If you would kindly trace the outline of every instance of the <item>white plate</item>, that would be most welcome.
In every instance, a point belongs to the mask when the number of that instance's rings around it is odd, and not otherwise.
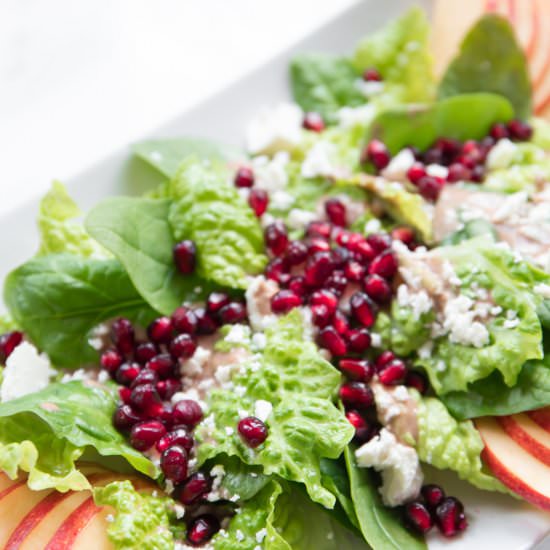
[[[246,77],[192,110],[180,115],[156,132],[154,137],[181,136],[201,136],[240,145],[245,124],[260,108],[289,98],[287,75],[289,59],[297,52],[318,52],[341,53],[350,52],[359,39],[406,9],[412,2],[405,0],[397,0],[382,3],[375,0],[367,0],[349,9],[340,16]],[[464,502],[471,525],[462,537],[447,542],[435,533],[429,537],[429,547],[433,550],[447,549],[452,550],[522,550],[533,547],[550,530],[550,516],[512,498],[475,490],[447,473],[430,471],[429,475]],[[89,168],[67,182],[69,190],[83,208],[88,208],[108,195],[135,193],[142,190],[144,181],[136,178],[136,161],[129,160],[129,149],[124,149]],[[36,216],[39,198],[0,218],[0,280],[13,268],[27,259],[37,250]],[[423,0],[415,3],[429,9],[430,1]],[[550,548],[550,544],[543,544],[537,548]]]

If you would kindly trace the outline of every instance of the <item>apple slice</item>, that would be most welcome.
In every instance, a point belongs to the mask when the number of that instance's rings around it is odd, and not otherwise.
[[[495,418],[486,417],[475,420],[475,424],[485,444],[482,457],[493,473],[503,484],[529,502],[541,508],[550,510],[550,468],[527,451],[507,434]]]
[[[546,465],[550,466],[550,433],[543,429],[526,414],[521,413],[499,418],[498,421],[506,433],[528,452]]]
[[[528,412],[526,414],[536,423],[543,429],[550,433],[550,407],[546,407]]]

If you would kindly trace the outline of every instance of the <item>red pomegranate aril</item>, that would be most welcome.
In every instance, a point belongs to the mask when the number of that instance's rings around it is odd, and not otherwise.
[[[203,419],[203,412],[201,406],[195,401],[186,399],[175,403],[173,410],[174,424],[182,424],[192,429]]]
[[[493,125],[490,131],[490,136],[497,140],[503,139],[508,137],[509,139],[510,133],[506,125],[502,123],[497,123]]]
[[[181,306],[174,311],[171,317],[173,327],[176,332],[180,333],[195,334],[198,325],[198,321],[194,311],[187,307]]]
[[[333,269],[332,258],[330,252],[317,252],[309,257],[306,266],[304,274],[307,286],[317,287],[322,285],[328,277]]]
[[[343,335],[339,334],[333,326],[328,326],[319,331],[318,340],[320,346],[328,350],[333,356],[344,356],[347,352],[347,345]]]
[[[348,250],[348,249],[341,246],[337,246],[331,250],[331,254],[334,270],[341,270],[345,265],[349,261],[353,258],[353,253]]]
[[[435,517],[437,525],[443,535],[447,537],[453,537],[461,531],[465,529],[467,525],[466,519],[464,515],[463,505],[455,497],[446,497],[436,508],[435,513]]]
[[[300,241],[292,241],[287,248],[285,257],[288,264],[292,266],[301,264],[306,260],[308,253],[308,247],[304,242]]]
[[[124,318],[119,318],[113,322],[111,333],[112,340],[117,349],[124,355],[128,355],[132,353],[134,349],[135,339],[134,329],[130,321]]]
[[[417,185],[421,178],[425,177],[427,174],[424,164],[419,162],[415,162],[409,169],[407,172],[407,177],[412,184]]]
[[[344,274],[346,278],[350,281],[355,282],[360,282],[365,275],[366,271],[365,267],[355,260],[350,260],[344,267]]]
[[[470,180],[474,182],[478,183],[482,182],[485,176],[485,170],[484,166],[480,165],[477,165],[472,169],[470,177]]]
[[[431,176],[427,175],[422,178],[418,181],[417,187],[420,194],[423,198],[429,201],[436,201],[443,187],[442,182],[438,178]]]
[[[154,420],[151,420],[135,424],[132,428],[130,436],[130,444],[136,449],[140,451],[145,451],[151,448],[166,432],[166,428],[160,421]]]
[[[404,226],[394,228],[391,232],[391,236],[393,240],[399,241],[403,243],[408,246],[414,243],[415,239],[415,234],[413,228]]]
[[[240,420],[238,424],[238,431],[245,443],[251,448],[255,448],[262,444],[268,438],[268,431],[267,427],[263,421],[253,416],[249,416]]]
[[[342,294],[348,284],[348,280],[343,271],[339,270],[334,270],[325,282],[325,287],[332,292],[338,296]]]
[[[117,369],[115,377],[116,381],[120,384],[129,386],[138,375],[141,369],[140,365],[136,363],[124,363]]]
[[[437,147],[433,147],[425,151],[422,155],[422,159],[423,163],[427,165],[432,164],[442,164],[444,160],[443,157],[443,151]]]
[[[533,133],[533,129],[528,123],[516,119],[509,122],[507,126],[510,134],[511,138],[516,140],[525,141],[529,140],[532,136]]]
[[[364,328],[356,328],[350,330],[347,334],[347,340],[350,351],[358,353],[362,353],[369,349],[371,345],[371,338],[370,334],[368,330]]]
[[[188,466],[188,459],[186,450],[182,447],[178,445],[173,445],[161,453],[160,462],[160,467],[166,478],[176,484],[183,482],[187,478]]]
[[[267,249],[275,256],[281,256],[285,251],[288,245],[289,240],[286,227],[282,221],[275,221],[267,226],[264,231],[264,237]]]
[[[374,68],[367,68],[363,73],[363,79],[366,81],[377,81],[377,82],[382,80],[382,78],[378,70]]]
[[[405,364],[401,360],[395,359],[387,364],[378,372],[378,376],[381,383],[387,386],[390,386],[402,384],[404,381],[407,373],[407,369]]]
[[[130,398],[130,404],[136,409],[143,412],[147,411],[154,405],[160,404],[161,400],[155,387],[154,383],[145,383],[147,384],[142,384],[133,388]]]
[[[114,374],[123,362],[123,357],[117,350],[111,349],[106,351],[101,355],[100,362],[102,367],[111,374]]]
[[[159,354],[146,363],[145,368],[150,370],[154,372],[158,375],[159,379],[165,379],[174,376],[175,372],[175,366],[174,361],[170,355],[166,354]]]
[[[350,307],[353,317],[362,325],[367,328],[369,328],[374,324],[376,317],[376,309],[374,304],[366,294],[362,292],[355,292],[350,299]]]
[[[467,167],[460,163],[453,163],[448,167],[447,182],[454,183],[460,181],[466,181],[470,179],[471,175],[471,171]]]
[[[288,283],[288,289],[290,290],[299,296],[303,296],[306,291],[306,284],[304,276],[295,276],[290,279]]]
[[[286,313],[293,309],[302,305],[302,298],[289,289],[278,291],[271,299],[271,308],[274,313]]]
[[[220,524],[218,519],[214,516],[209,514],[200,516],[192,520],[187,529],[187,542],[193,546],[199,546],[209,541],[220,529]]]
[[[369,266],[368,271],[369,275],[378,275],[386,279],[391,279],[396,274],[398,267],[397,257],[389,250],[378,255]]]
[[[219,310],[230,302],[230,298],[229,295],[223,292],[211,292],[206,301],[206,309],[209,313],[214,314],[220,311]]]
[[[215,333],[218,327],[218,324],[214,317],[213,317],[203,308],[196,308],[194,311],[197,321],[197,334],[202,335],[209,335]]]
[[[477,154],[479,150],[479,144],[474,140],[468,140],[464,142],[464,143],[461,150],[462,154]]]
[[[19,331],[14,331],[7,333],[0,335],[0,363],[4,363],[6,359],[10,356],[14,349],[22,342],[23,338],[23,333]]]
[[[120,404],[116,409],[113,416],[113,424],[118,430],[123,431],[131,429],[134,425],[143,420],[139,413],[133,410],[129,404]]]
[[[342,246],[347,248],[350,242],[350,238],[351,240],[355,234],[347,230],[340,227],[335,227],[332,232],[332,240],[336,242],[340,246]]]
[[[169,346],[169,351],[172,358],[176,360],[179,359],[185,359],[193,356],[195,352],[197,347],[197,343],[191,335],[184,333],[177,335],[170,343]]]
[[[152,407],[152,411],[156,414],[151,414],[151,411],[147,411],[149,412],[151,418],[159,419],[167,429],[173,429],[174,422],[173,415],[173,406],[169,403],[163,403],[159,406]]]
[[[265,274],[268,279],[273,280],[280,284],[285,284],[290,278],[288,271],[288,265],[285,259],[279,258],[275,258],[270,261],[266,268]]]
[[[126,404],[130,404],[130,398],[132,391],[129,387],[124,386],[120,386],[118,389],[119,396],[121,401]]]
[[[386,279],[376,274],[366,276],[363,287],[367,295],[378,304],[384,304],[390,301],[392,294],[392,289]]]
[[[269,196],[267,192],[262,189],[256,188],[250,190],[248,197],[248,203],[258,218],[262,216],[266,211],[268,207],[269,203]]]
[[[169,400],[176,393],[182,389],[182,384],[178,379],[174,378],[167,378],[169,379],[159,381],[156,385],[156,388],[162,400]]]
[[[443,137],[439,137],[436,142],[435,147],[439,149],[442,153],[447,158],[456,156],[461,150],[462,145],[459,140]]]
[[[354,381],[343,384],[340,388],[339,395],[342,402],[346,408],[361,409],[367,409],[374,405],[374,395],[372,389],[365,383],[358,381]]]
[[[169,342],[172,336],[173,328],[171,319],[168,317],[161,317],[156,319],[148,326],[147,331],[150,340],[156,343],[165,343]]]
[[[427,506],[430,510],[434,510],[442,501],[446,497],[444,490],[440,486],[433,484],[427,484],[422,487],[421,492],[423,498]]]
[[[314,292],[313,293],[310,298],[310,304],[313,305],[321,304],[327,307],[331,313],[335,312],[338,306],[338,297],[333,293],[330,290],[322,289]]]
[[[396,359],[395,355],[392,351],[386,350],[377,357],[375,361],[375,366],[378,373],[383,367],[384,367],[391,362]]]
[[[334,315],[332,322],[332,325],[337,333],[342,336],[347,334],[349,330],[349,323],[348,319],[343,312],[337,310]]]
[[[362,241],[357,243],[354,247],[355,256],[357,260],[364,264],[369,262],[373,260],[377,253],[370,244],[366,241]]]
[[[154,343],[150,342],[145,342],[136,346],[134,354],[134,359],[139,363],[143,365],[158,354],[158,349]]]
[[[158,381],[158,375],[153,371],[149,369],[143,369],[132,382],[130,388],[133,389],[140,385],[147,384],[151,384],[155,385]]]
[[[373,257],[385,251],[391,247],[391,238],[388,234],[384,233],[373,233],[368,235],[366,239],[367,242],[374,251]]]
[[[312,317],[312,321],[314,325],[320,328],[324,328],[326,326],[331,322],[333,314],[328,307],[323,304],[318,304],[311,306]]]
[[[370,439],[371,431],[371,427],[367,421],[363,418],[359,411],[353,410],[347,411],[345,416],[350,423],[355,429],[355,439],[360,443],[364,443]]]
[[[418,371],[408,371],[405,380],[405,385],[413,388],[417,390],[421,394],[425,394],[428,389],[428,382],[425,375]]]
[[[338,365],[340,370],[350,379],[365,382],[370,382],[374,375],[374,367],[368,360],[362,359],[341,359]]]
[[[244,304],[239,302],[231,302],[222,308],[219,313],[219,317],[222,324],[234,324],[242,322],[246,320],[247,314],[246,308]]]
[[[323,252],[330,251],[331,249],[329,242],[324,239],[320,238],[314,238],[310,240],[310,241],[307,247],[307,251],[310,256],[318,252]]]
[[[237,171],[235,175],[234,182],[235,186],[239,188],[251,188],[254,184],[254,173],[252,169],[245,166],[241,166]]]
[[[161,438],[156,444],[156,449],[160,452],[162,452],[174,445],[182,446],[187,452],[190,452],[194,444],[194,440],[192,436],[186,428],[182,426],[173,429]]]
[[[322,117],[319,113],[313,112],[309,112],[305,114],[303,121],[303,128],[312,131],[317,132],[321,132],[325,129],[325,125],[324,121]]]
[[[429,511],[421,502],[413,501],[405,505],[405,519],[407,524],[414,530],[419,533],[424,534],[428,532],[433,526],[433,520]]]
[[[391,156],[385,144],[378,140],[375,139],[370,141],[363,152],[361,161],[364,163],[370,161],[377,170],[381,170],[389,164]]]
[[[198,471],[190,476],[181,487],[179,494],[179,499],[183,504],[188,505],[193,504],[199,500],[211,490],[212,483],[211,479],[202,472]]]
[[[185,275],[193,273],[196,267],[196,247],[194,242],[190,240],[183,240],[175,245],[173,251],[173,256],[175,264],[179,272]]]
[[[306,229],[306,236],[310,238],[318,238],[329,239],[331,235],[332,230],[332,226],[329,222],[321,221],[314,221],[309,223]]]
[[[342,201],[336,198],[331,198],[326,201],[324,205],[325,212],[328,218],[333,225],[341,227],[345,227],[347,225],[346,216],[346,207]]]

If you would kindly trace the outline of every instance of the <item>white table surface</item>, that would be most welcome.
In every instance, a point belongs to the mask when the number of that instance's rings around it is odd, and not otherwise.
[[[269,59],[279,51],[336,15],[357,0],[5,0],[0,1],[0,215],[47,190],[51,180],[68,178],[120,146],[133,141]]]

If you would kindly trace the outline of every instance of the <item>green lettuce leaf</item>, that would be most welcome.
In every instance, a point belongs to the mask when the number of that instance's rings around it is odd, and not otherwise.
[[[250,500],[266,486],[270,483],[271,477],[267,476],[262,473],[262,468],[257,466],[249,466],[236,457],[223,457],[217,456],[214,463],[223,465],[225,473],[221,482],[221,486],[231,495],[239,495],[239,501],[245,501]]]
[[[234,374],[232,380],[233,388],[211,391],[209,402],[209,415],[197,430],[197,436],[201,441],[198,456],[200,463],[221,453],[240,457],[246,464],[262,466],[265,474],[275,474],[283,478],[305,484],[311,499],[331,508],[335,503],[335,496],[321,485],[320,458],[337,458],[354,434],[343,414],[331,403],[340,382],[340,373],[319,355],[314,343],[304,338],[302,316],[297,310],[282,318],[266,332],[267,343],[262,354],[255,355]],[[268,440],[255,450],[250,449],[235,432],[239,419],[239,411],[244,410],[253,414],[255,400],[266,400],[272,404],[273,410],[266,422],[269,432]]]
[[[2,465],[8,464],[8,473],[12,478],[16,467],[10,462],[12,458],[24,470],[30,473],[29,484],[34,483],[31,488],[45,488],[44,483],[61,490],[82,489],[83,477],[74,470],[74,462],[89,448],[104,457],[120,457],[136,470],[153,478],[159,477],[159,470],[150,460],[129,445],[122,434],[115,429],[112,423],[112,417],[116,407],[116,392],[96,383],[74,381],[67,383],[53,383],[42,391],[0,404],[0,461]]]
[[[458,56],[450,63],[439,85],[438,96],[442,98],[473,92],[489,92],[501,95],[509,99],[518,117],[525,119],[529,117],[531,110],[531,86],[524,52],[517,42],[510,22],[504,17],[494,14],[487,14],[482,17],[470,30],[462,42]]]
[[[119,481],[94,489],[94,501],[99,506],[112,506],[115,510],[114,521],[109,524],[107,530],[108,537],[117,550],[173,550],[175,546],[175,540],[171,529],[172,523],[175,519],[171,499],[164,497],[157,497],[147,494],[141,494],[135,490],[130,481]]]
[[[118,316],[126,316],[144,326],[155,317],[155,313],[137,292],[122,265],[116,260],[85,259],[71,254],[59,254],[34,258],[10,273],[6,279],[4,289],[4,299],[12,317],[38,348],[47,353],[54,364],[61,367],[74,367],[97,362],[98,354],[87,342],[90,331],[100,323]]]
[[[507,492],[506,488],[495,478],[485,471],[481,458],[481,453],[484,447],[481,437],[471,421],[458,421],[453,418],[443,403],[439,399],[431,397],[421,397],[415,391],[417,401],[418,437],[416,448],[420,460],[432,465],[440,469],[449,469],[455,471],[461,479],[469,482],[480,489],[495,491]]]
[[[533,128],[533,135],[531,140],[533,144],[541,148],[546,151],[550,151],[550,123],[543,118],[537,117],[533,117],[530,122]]]

